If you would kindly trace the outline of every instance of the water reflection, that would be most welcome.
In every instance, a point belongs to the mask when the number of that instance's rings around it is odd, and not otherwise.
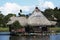
[[[42,36],[12,36],[11,35],[10,40],[49,40],[50,36],[49,38],[49,35],[44,35],[46,36],[40,35]]]
[[[60,34],[52,34],[50,35],[46,35],[34,36],[17,36],[5,35],[0,35],[0,40],[60,40]],[[0,34],[2,34],[1,32]],[[6,35],[6,32],[5,33]],[[9,34],[9,33],[8,32],[8,34]]]
[[[11,35],[10,40],[60,40],[60,34],[55,35],[53,34],[51,35],[46,35],[34,36],[12,36]]]
[[[9,37],[11,36],[7,35],[0,35],[0,40],[9,40]]]
[[[60,40],[60,34],[56,34],[58,35],[50,35],[50,40]]]

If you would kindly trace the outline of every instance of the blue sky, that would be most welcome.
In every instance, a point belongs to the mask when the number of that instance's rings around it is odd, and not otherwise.
[[[40,10],[45,10],[47,8],[55,9],[53,8],[58,7],[60,8],[60,0],[0,0],[0,12],[1,10],[3,14],[7,15],[9,13],[13,13],[17,14],[21,8],[23,10],[23,14],[27,14],[33,11],[33,9],[37,6],[38,6]]]
[[[7,2],[16,3],[20,5],[31,5],[38,4],[38,1],[36,0],[0,0],[0,5],[2,5]]]

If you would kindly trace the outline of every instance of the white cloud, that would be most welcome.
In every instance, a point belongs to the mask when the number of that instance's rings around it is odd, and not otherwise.
[[[33,5],[29,6],[22,6],[15,3],[7,3],[9,2],[5,3],[4,5],[0,6],[0,12],[1,10],[3,14],[6,15],[9,13],[12,13],[17,14],[21,8],[23,11],[23,12],[30,12],[30,14],[33,10],[35,6],[34,5],[32,6]],[[42,10],[46,9],[47,8],[52,8],[53,9],[55,7],[53,3],[49,1],[39,0],[38,0],[39,4],[39,8]],[[24,13],[26,14],[28,13]]]
[[[43,5],[44,8],[49,8],[54,9],[55,7],[53,3],[48,1],[46,1]]]
[[[5,3],[4,5],[0,7],[0,12],[1,10],[3,14],[7,15],[9,13],[13,13],[17,14],[21,8],[23,11],[27,11],[26,12],[30,10],[31,7],[29,6],[22,6],[15,3]]]
[[[50,1],[42,0],[38,0],[40,9],[42,10],[46,10],[44,9],[49,8],[54,9],[55,7],[55,5]]]

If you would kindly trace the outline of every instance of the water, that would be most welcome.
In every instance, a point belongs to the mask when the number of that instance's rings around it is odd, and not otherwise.
[[[45,35],[45,36],[41,35],[40,36],[11,36],[11,35],[3,35],[5,33],[5,34],[7,33],[7,34],[9,34],[9,32],[0,32],[0,34],[2,34],[2,35],[0,35],[0,40],[60,40],[60,34],[54,35],[52,34],[52,35]],[[3,33],[3,34],[2,33]]]
[[[0,40],[9,40],[9,35],[0,35]]]
[[[0,40],[9,40],[10,36],[11,35],[6,35],[11,33],[9,32],[0,32]]]
[[[58,35],[50,35],[50,40],[60,40],[60,34],[56,34]]]

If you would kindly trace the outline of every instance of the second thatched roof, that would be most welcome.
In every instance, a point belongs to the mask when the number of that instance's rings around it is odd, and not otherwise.
[[[50,21],[44,16],[38,8],[39,7],[36,7],[32,14],[28,19],[28,24],[34,26],[46,25],[51,25]]]

